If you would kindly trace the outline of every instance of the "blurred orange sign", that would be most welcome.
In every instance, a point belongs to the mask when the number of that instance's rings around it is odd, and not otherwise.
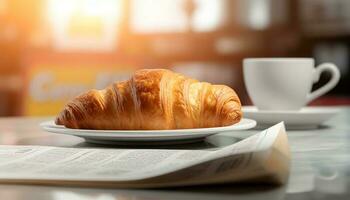
[[[38,64],[28,68],[27,75],[28,84],[27,85],[27,90],[24,95],[23,102],[23,115],[56,115],[68,101],[77,95],[90,89],[101,89],[115,81],[125,80],[129,77],[133,70],[130,66],[120,65],[110,65],[106,66],[87,64],[89,65],[65,64],[67,65],[49,64]]]

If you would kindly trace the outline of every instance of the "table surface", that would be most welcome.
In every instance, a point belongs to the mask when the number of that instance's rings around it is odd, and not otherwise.
[[[237,184],[225,185],[188,187],[184,188],[135,190],[121,189],[88,188],[72,187],[36,186],[28,185],[12,185],[0,184],[0,199],[16,199],[37,200],[45,199],[60,200],[90,200],[94,199],[101,200],[134,199],[146,200],[155,199],[244,199],[350,199],[350,107],[339,107],[341,112],[318,129],[310,130],[287,131],[292,155],[291,173],[288,184],[277,187],[258,185],[241,185]],[[13,145],[37,145],[69,147],[95,147],[83,141],[85,140],[76,137],[49,133],[43,131],[38,127],[39,123],[50,118],[0,118],[0,144]],[[205,142],[182,146],[173,146],[170,148],[189,149],[195,149],[216,148],[228,145],[248,136],[256,133],[261,130],[250,130],[237,133],[224,133],[208,137]]]

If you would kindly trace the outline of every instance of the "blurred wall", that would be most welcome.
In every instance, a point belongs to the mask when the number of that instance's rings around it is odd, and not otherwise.
[[[350,1],[342,0],[329,1],[325,0],[208,0],[26,0],[0,0],[0,115],[55,115],[66,102],[78,94],[90,88],[102,88],[114,81],[125,79],[135,70],[141,68],[168,68],[188,75],[204,81],[229,85],[236,90],[244,104],[251,104],[243,83],[242,72],[242,59],[246,57],[315,57],[318,64],[326,61],[335,62],[342,72],[341,83],[327,96],[333,97],[324,103],[349,102],[331,99],[335,96],[347,99],[349,95],[349,52],[350,22],[349,11]],[[316,88],[330,77],[325,74]]]

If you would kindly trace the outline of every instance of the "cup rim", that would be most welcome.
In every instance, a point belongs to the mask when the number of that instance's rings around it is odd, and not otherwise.
[[[284,61],[288,62],[292,61],[293,62],[303,62],[307,61],[310,62],[314,62],[314,58],[308,57],[260,57],[262,58],[256,57],[258,58],[246,58],[242,61],[247,62],[282,62],[280,61],[284,62]]]

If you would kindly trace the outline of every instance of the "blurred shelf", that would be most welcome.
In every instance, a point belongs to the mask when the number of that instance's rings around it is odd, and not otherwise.
[[[331,38],[344,37],[348,38],[350,34],[350,22],[345,23],[333,22],[328,22],[330,23],[310,24],[304,24],[302,28],[303,34],[305,37],[318,38]]]

